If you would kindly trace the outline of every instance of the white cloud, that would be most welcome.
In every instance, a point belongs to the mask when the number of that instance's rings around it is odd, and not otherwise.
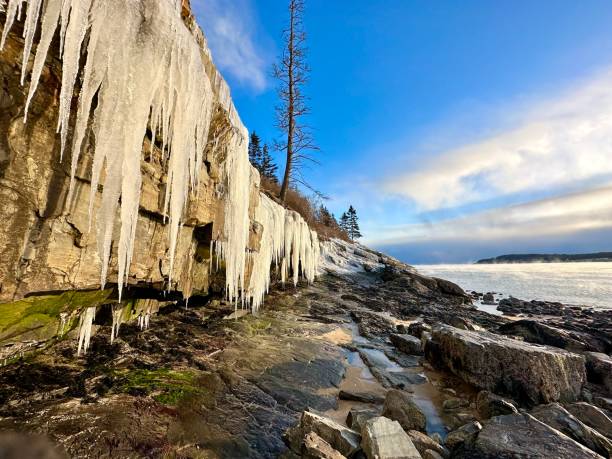
[[[257,91],[263,91],[267,86],[266,76],[268,64],[261,51],[255,44],[254,18],[251,6],[248,0],[194,0],[193,5],[198,19],[202,26],[212,52],[214,61],[221,71],[229,74],[239,82],[252,88]]]
[[[402,174],[393,173],[382,182],[381,187],[385,193],[406,197],[414,201],[421,210],[429,210],[451,207],[472,202],[482,202],[493,198],[512,194],[564,188],[600,176],[612,175],[612,72],[607,72],[552,101],[539,103],[524,112],[519,123],[512,129],[471,144],[444,152]]]
[[[599,188],[547,199],[475,213],[471,215],[437,222],[395,226],[379,228],[371,234],[381,234],[383,239],[374,239],[366,242],[377,245],[401,244],[407,242],[463,240],[498,241],[516,238],[535,238],[554,235],[578,233],[583,231],[610,228],[612,234],[612,185]]]

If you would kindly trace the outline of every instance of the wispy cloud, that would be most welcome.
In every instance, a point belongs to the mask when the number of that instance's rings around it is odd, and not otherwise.
[[[381,182],[381,187],[385,193],[409,198],[422,210],[433,210],[489,200],[496,197],[544,190],[569,189],[574,184],[612,175],[612,72],[609,71],[548,102],[540,102],[526,109],[513,128],[480,141],[443,152],[426,162],[415,166],[407,173],[399,174],[395,171]]]
[[[376,232],[379,236],[367,241],[375,245],[398,245],[406,242],[468,240],[483,241],[495,241],[522,238],[535,238],[603,229],[610,229],[612,235],[612,185],[548,199],[539,200],[523,204],[498,208],[461,217],[430,223],[423,223],[379,228]]]
[[[255,17],[249,0],[194,0],[193,4],[195,13],[204,30],[216,64],[222,72],[228,74],[242,84],[259,92],[264,90],[268,83],[266,78],[268,63],[263,53],[256,44]]]

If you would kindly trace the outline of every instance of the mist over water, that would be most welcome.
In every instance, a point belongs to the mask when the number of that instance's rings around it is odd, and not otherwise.
[[[449,280],[456,283],[466,290],[474,290],[480,292],[495,292],[525,300],[534,300],[554,301],[567,304],[601,308],[612,308],[612,262],[586,262],[584,263],[540,263],[473,265],[462,264],[452,265],[417,265],[416,268],[423,274]]]

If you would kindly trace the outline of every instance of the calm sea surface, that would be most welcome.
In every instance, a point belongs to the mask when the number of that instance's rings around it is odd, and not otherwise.
[[[495,292],[525,300],[536,300],[555,301],[567,304],[607,308],[612,308],[612,262],[586,263],[541,263],[519,264],[463,265],[425,265],[415,266],[421,273],[453,281],[466,290],[474,290],[480,292]]]

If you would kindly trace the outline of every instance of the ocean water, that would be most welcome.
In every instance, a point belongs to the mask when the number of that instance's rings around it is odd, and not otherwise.
[[[451,265],[424,265],[414,266],[423,274],[446,279],[456,283],[466,290],[501,293],[505,297],[512,296],[524,300],[534,300],[555,301],[567,304],[601,308],[612,308],[612,262],[586,262],[584,263],[545,263],[477,265],[473,264]]]

